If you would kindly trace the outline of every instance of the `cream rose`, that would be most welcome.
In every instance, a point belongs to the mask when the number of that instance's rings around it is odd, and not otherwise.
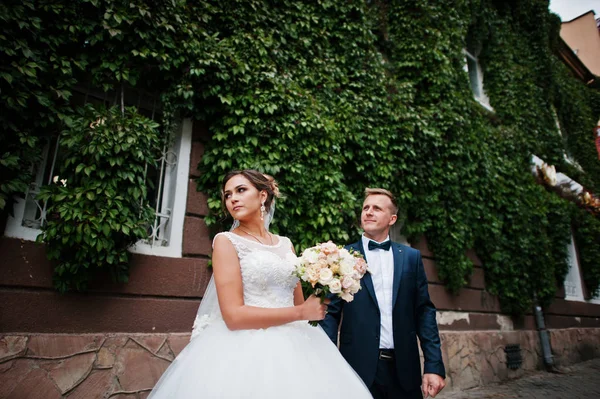
[[[333,279],[328,285],[331,293],[338,294],[342,292],[342,286],[341,282],[337,279]]]
[[[308,281],[314,286],[319,279],[319,269],[318,269],[314,267],[308,267],[305,274],[306,278],[305,281]]]
[[[354,270],[354,263],[353,261],[349,261],[345,259],[342,259],[340,263],[340,270],[339,268],[340,274],[341,274],[345,276],[351,274]]]
[[[319,272],[319,280],[318,282],[323,285],[327,285],[328,284],[332,281],[333,277],[333,273],[330,269],[326,268],[322,268]]]
[[[312,249],[308,249],[303,252],[302,257],[306,262],[311,263],[315,263],[317,262],[319,258],[319,254],[316,250]]]
[[[345,292],[343,293],[342,293],[341,297],[344,301],[348,302],[352,302],[354,297],[353,296],[352,294]]]

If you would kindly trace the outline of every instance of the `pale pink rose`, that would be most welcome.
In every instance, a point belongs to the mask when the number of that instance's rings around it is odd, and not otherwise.
[[[333,242],[329,241],[326,243],[324,243],[320,245],[321,251],[327,255],[337,253],[338,251],[338,247]]]
[[[348,289],[348,292],[352,294],[356,294],[361,288],[360,281],[355,281],[353,285]]]
[[[355,280],[349,275],[345,276],[344,276],[341,282],[344,289],[345,290],[349,288],[353,285]]]
[[[367,269],[367,263],[361,258],[356,258],[356,262],[354,268],[362,275],[364,275],[366,273]]]
[[[327,255],[327,259],[328,263],[331,263],[336,262],[340,259],[339,252],[335,252]]]
[[[330,269],[326,268],[322,268],[319,272],[319,283],[323,285],[327,285],[328,284],[332,281],[333,277],[333,273]]]
[[[328,285],[331,293],[337,294],[342,292],[342,286],[341,282],[337,279],[333,279]]]

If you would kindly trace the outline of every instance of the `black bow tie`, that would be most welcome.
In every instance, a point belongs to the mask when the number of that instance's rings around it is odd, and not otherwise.
[[[391,242],[392,241],[388,240],[382,243],[378,243],[372,240],[371,239],[368,243],[368,248],[370,251],[376,249],[382,249],[386,251],[390,250]]]

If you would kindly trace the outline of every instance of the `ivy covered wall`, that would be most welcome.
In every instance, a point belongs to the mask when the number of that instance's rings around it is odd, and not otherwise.
[[[594,189],[599,175],[586,172],[597,167],[592,131],[598,111],[592,99],[599,96],[573,78],[552,52],[561,22],[547,11],[547,1],[489,2],[485,1],[441,2],[400,1],[351,4],[325,1],[318,6],[282,4],[275,10],[255,13],[236,7],[237,18],[231,19],[231,34],[222,40],[231,43],[237,63],[245,65],[246,77],[233,82],[228,78],[217,86],[238,84],[238,94],[226,99],[227,104],[209,125],[215,140],[209,144],[202,166],[201,188],[214,192],[211,208],[219,210],[215,182],[228,168],[255,167],[276,175],[288,197],[279,204],[275,227],[292,237],[300,248],[331,237],[336,243],[357,239],[356,219],[365,186],[384,186],[399,195],[406,218],[404,233],[415,239],[424,233],[437,260],[439,274],[453,292],[461,289],[473,268],[464,251],[474,247],[484,262],[488,290],[500,296],[505,312],[520,313],[529,310],[534,297],[548,304],[567,271],[566,253],[572,213],[581,212],[534,181],[529,164],[532,153],[568,173],[574,169],[564,162],[563,152],[568,149],[584,168],[585,184]],[[464,48],[477,48],[484,73],[484,86],[495,112],[491,113],[474,101],[465,67]],[[578,111],[574,117],[562,104],[567,87],[579,100],[568,103]],[[262,47],[251,49],[233,44],[250,37],[258,39]],[[563,127],[563,137],[557,130],[553,106]],[[272,74],[260,73],[269,64]],[[277,109],[270,113],[269,102]]]
[[[343,244],[358,239],[358,214],[365,186],[385,186],[398,195],[405,221],[403,232],[413,240],[425,234],[437,260],[439,275],[454,293],[467,281],[473,267],[464,251],[473,247],[484,262],[488,290],[498,295],[505,311],[517,314],[529,310],[534,298],[546,305],[567,272],[567,245],[572,217],[590,221],[590,215],[559,198],[534,180],[529,162],[533,153],[596,192],[600,192],[600,164],[595,153],[592,130],[600,114],[600,95],[575,79],[553,53],[561,21],[549,13],[547,0],[319,1],[312,2],[251,0],[222,2],[176,1],[143,6],[115,0],[65,2],[59,12],[30,4],[27,10],[5,14],[13,38],[25,29],[15,22],[36,15],[42,21],[84,11],[80,25],[73,29],[66,19],[47,35],[72,44],[68,50],[58,45],[51,51],[70,60],[85,54],[87,62],[60,82],[68,87],[83,74],[109,87],[148,85],[148,81],[161,90],[164,115],[187,114],[203,122],[211,133],[200,168],[199,189],[210,193],[208,224],[229,228],[221,212],[219,193],[221,177],[231,169],[253,167],[276,176],[285,196],[278,203],[273,230],[291,237],[298,250],[327,239]],[[484,87],[494,111],[490,112],[474,100],[465,66],[464,48],[476,49],[484,75]],[[600,230],[594,219],[587,226],[579,250],[590,255],[598,251]],[[3,97],[14,84],[35,85],[25,72],[6,78],[7,64],[0,75]],[[599,265],[590,262],[586,281],[591,291],[597,291]],[[13,138],[22,130],[35,137],[34,128],[22,117],[9,130]],[[564,161],[565,150],[580,164],[582,171]],[[34,34],[26,44],[38,50],[43,48]],[[32,22],[26,29],[38,34],[45,28]],[[1,51],[8,52],[10,41],[5,39]],[[562,128],[562,137],[557,130],[555,114]],[[17,104],[13,108],[24,115],[24,108]],[[15,141],[16,155],[24,146]]]

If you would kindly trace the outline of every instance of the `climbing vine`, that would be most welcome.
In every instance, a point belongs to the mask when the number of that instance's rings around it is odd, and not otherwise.
[[[43,226],[39,240],[46,243],[48,258],[55,261],[54,284],[59,291],[84,290],[99,270],[107,269],[115,281],[124,282],[128,281],[130,253],[127,248],[148,236],[155,212],[145,202],[147,194],[146,170],[156,164],[161,142],[157,123],[139,114],[133,109],[120,110],[117,106],[106,110],[87,105],[72,121],[70,128],[61,131],[61,157],[58,167],[60,174],[53,178],[53,184],[42,187],[37,198],[47,204],[47,221]]]

